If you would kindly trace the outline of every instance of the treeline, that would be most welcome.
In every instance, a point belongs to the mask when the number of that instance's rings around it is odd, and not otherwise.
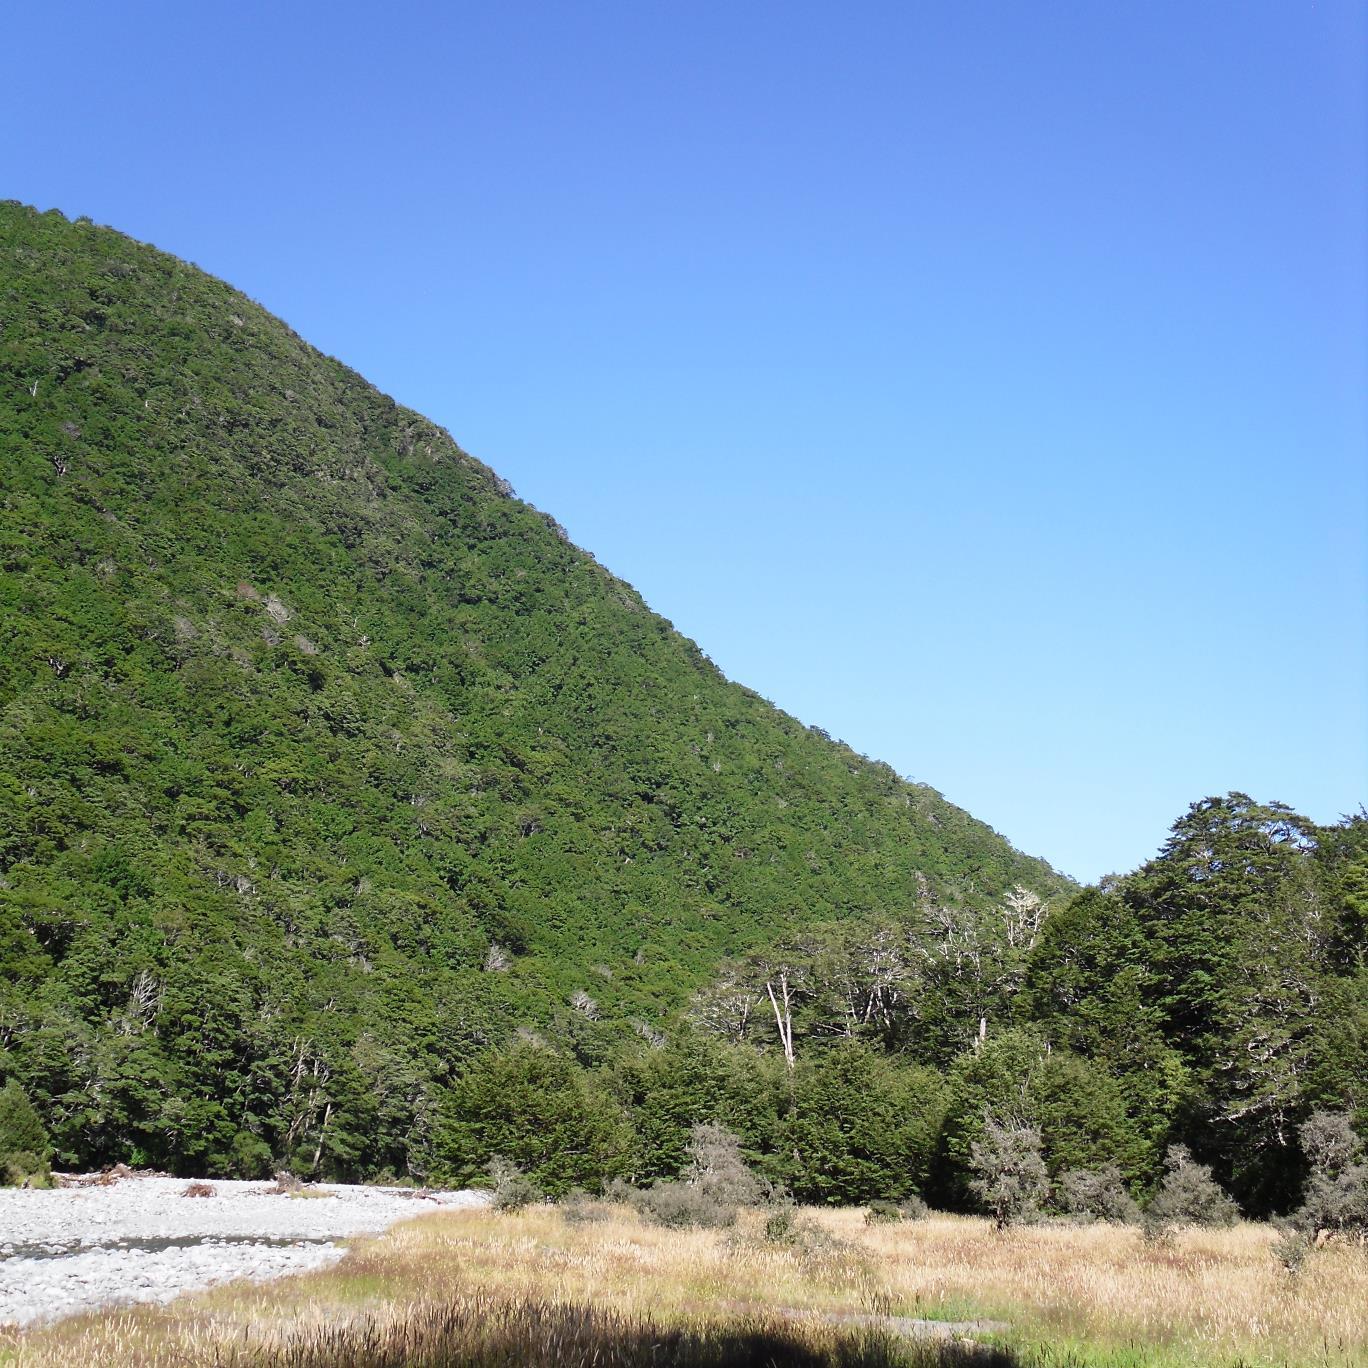
[[[1022,889],[986,913],[964,914],[926,904],[902,923],[845,924],[729,965],[692,1004],[690,1021],[663,1042],[597,1058],[589,1031],[558,1051],[528,1041],[478,1059],[453,1090],[433,1160],[443,1174],[471,1181],[494,1153],[524,1163],[551,1192],[617,1175],[644,1182],[678,1173],[690,1124],[715,1121],[736,1132],[759,1171],[806,1201],[840,1203],[921,1195],[948,1207],[974,1206],[971,1155],[992,1125],[1036,1133],[1048,1180],[1114,1169],[1133,1197],[1154,1191],[1176,1146],[1207,1166],[1251,1215],[1291,1209],[1308,1174],[1300,1135],[1315,1112],[1341,1114],[1363,1136],[1368,1127],[1368,818],[1320,828],[1284,807],[1235,794],[1192,805],[1155,859],[1128,877],[1108,879],[1049,910]]]
[[[1159,854],[1131,875],[1106,879],[1047,909],[1022,889],[995,907],[969,912],[924,900],[910,918],[797,938],[779,951],[734,963],[696,1004],[695,1014],[721,1035],[804,1060],[834,1040],[855,1039],[944,1071],[953,1089],[981,1086],[966,1123],[972,1133],[982,1109],[1042,1128],[1047,1150],[1079,1143],[1113,1162],[1141,1188],[1156,1181],[1168,1147],[1181,1143],[1210,1165],[1248,1211],[1284,1209],[1300,1189],[1305,1169],[1297,1128],[1318,1108],[1347,1111],[1368,1134],[1368,818],[1362,814],[1322,828],[1278,803],[1264,805],[1235,793],[1195,804],[1176,824]],[[952,1108],[942,1136],[941,1192],[962,1193],[962,1162],[972,1139]]]
[[[555,1031],[510,1030],[503,1042],[471,1053],[445,1085],[420,1079],[415,1060],[352,1051],[353,1069],[325,1071],[303,1046],[278,1061],[276,1076],[291,1080],[288,1107],[256,1118],[260,1144],[216,1155],[174,1122],[185,1100],[163,1094],[161,1118],[138,1146],[91,1154],[125,1094],[107,1094],[75,1114],[62,1107],[58,1056],[11,1055],[63,1153],[155,1163],[183,1172],[265,1174],[278,1165],[317,1177],[400,1177],[439,1184],[484,1182],[495,1158],[514,1164],[551,1196],[620,1179],[641,1187],[680,1173],[694,1126],[717,1123],[737,1135],[755,1172],[805,1202],[843,1204],[923,1198],[946,1208],[982,1208],[972,1156],[996,1127],[1033,1133],[1047,1190],[1063,1201],[1076,1175],[1113,1173],[1132,1200],[1154,1191],[1176,1146],[1191,1152],[1252,1215],[1294,1207],[1306,1181],[1299,1133],[1315,1111],[1342,1113],[1361,1135],[1368,1130],[1368,978],[1364,963],[1368,822],[1361,816],[1321,829],[1283,808],[1234,795],[1193,805],[1156,858],[1132,875],[1079,893],[1050,912],[1022,891],[973,919],[925,906],[901,924],[844,924],[728,965],[675,1023],[643,1032],[587,1011],[567,1014]]]

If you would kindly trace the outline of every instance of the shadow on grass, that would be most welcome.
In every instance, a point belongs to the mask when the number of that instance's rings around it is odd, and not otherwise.
[[[1016,1368],[1017,1360],[1001,1350],[964,1343],[917,1343],[888,1330],[756,1321],[724,1322],[679,1328],[660,1325],[650,1319],[592,1306],[538,1301],[508,1302],[477,1296],[416,1308],[400,1319],[362,1319],[346,1325],[315,1327],[273,1347],[220,1351],[218,1368],[514,1368],[785,1368]]]

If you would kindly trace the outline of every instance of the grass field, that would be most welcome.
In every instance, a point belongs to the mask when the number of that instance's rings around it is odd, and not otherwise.
[[[1026,1227],[999,1235],[983,1220],[943,1215],[912,1223],[866,1227],[861,1211],[804,1212],[796,1240],[767,1242],[761,1217],[749,1214],[734,1231],[660,1230],[617,1208],[600,1208],[598,1220],[572,1223],[554,1209],[536,1206],[516,1215],[479,1211],[432,1214],[355,1245],[339,1267],[264,1286],[236,1285],[161,1307],[87,1317],[4,1341],[0,1357],[25,1366],[104,1364],[293,1368],[522,1364],[671,1365],[679,1368],[728,1368],[732,1365],[1031,1365],[1332,1365],[1368,1365],[1368,1251],[1333,1247],[1314,1254],[1294,1278],[1269,1256],[1274,1232],[1262,1225],[1181,1233],[1170,1247],[1146,1245],[1138,1231],[1105,1227]],[[980,1323],[959,1337],[919,1339],[918,1319]]]

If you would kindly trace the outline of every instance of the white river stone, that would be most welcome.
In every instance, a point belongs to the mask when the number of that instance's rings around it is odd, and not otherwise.
[[[318,1185],[306,1199],[277,1194],[263,1182],[212,1181],[213,1197],[184,1197],[189,1180],[131,1176],[106,1185],[67,1186],[51,1190],[0,1189],[0,1325],[30,1325],[105,1306],[168,1301],[179,1294],[238,1279],[264,1280],[323,1267],[340,1259],[344,1251],[335,1241],[354,1236],[380,1233],[394,1223],[438,1209],[483,1206],[489,1194],[471,1191],[436,1193],[420,1197],[406,1190],[352,1185]]]

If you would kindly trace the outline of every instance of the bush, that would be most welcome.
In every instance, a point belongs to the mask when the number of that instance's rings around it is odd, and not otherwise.
[[[687,1151],[689,1158],[679,1180],[662,1180],[645,1189],[634,1189],[625,1184],[610,1185],[609,1197],[629,1202],[640,1214],[664,1226],[728,1227],[734,1224],[740,1209],[784,1200],[787,1194],[749,1169],[742,1157],[738,1138],[721,1126],[700,1123],[692,1129]]]
[[[918,1196],[914,1195],[899,1203],[884,1199],[876,1199],[868,1202],[865,1213],[865,1222],[867,1226],[922,1220],[929,1214],[929,1206]]]
[[[1347,1114],[1317,1111],[1300,1127],[1299,1137],[1310,1167],[1303,1204],[1293,1219],[1297,1227],[1313,1237],[1320,1234],[1368,1236],[1368,1162],[1364,1162],[1364,1147]]]
[[[723,1127],[711,1123],[693,1126],[687,1150],[689,1158],[682,1176],[683,1181],[704,1191],[716,1201],[739,1208],[757,1205],[774,1199],[779,1190],[772,1184],[752,1171],[741,1156],[739,1137]]]
[[[1277,1223],[1281,1235],[1271,1248],[1272,1255],[1289,1274],[1297,1274],[1307,1258],[1325,1238],[1346,1237],[1368,1240],[1368,1162],[1364,1162],[1364,1147],[1347,1114],[1317,1110],[1299,1129],[1299,1138],[1310,1169],[1301,1206],[1291,1216]]]
[[[889,1224],[901,1222],[903,1218],[903,1212],[897,1203],[883,1199],[876,1199],[868,1203],[865,1213],[865,1224],[868,1226],[880,1224]]]
[[[1118,1165],[1108,1164],[1097,1170],[1071,1169],[1062,1174],[1057,1185],[1056,1202],[1060,1211],[1076,1220],[1101,1220],[1116,1224],[1137,1224],[1140,1219],[1140,1208],[1127,1189]]]
[[[1169,1146],[1166,1158],[1166,1172],[1146,1211],[1147,1224],[1161,1227],[1190,1225],[1220,1227],[1228,1227],[1238,1219],[1238,1207],[1213,1178],[1210,1168],[1195,1161],[1185,1145]]]
[[[1146,1245],[1156,1250],[1167,1250],[1173,1248],[1175,1244],[1174,1226],[1150,1209],[1146,1209],[1142,1215],[1141,1226],[1142,1235]]]
[[[662,1180],[645,1189],[634,1189],[629,1199],[633,1207],[642,1215],[659,1225],[676,1228],[684,1227],[724,1228],[733,1225],[738,1217],[738,1207],[720,1201],[702,1188],[680,1181]]]
[[[543,1200],[543,1194],[537,1185],[514,1163],[496,1155],[489,1163],[489,1175],[493,1188],[493,1206],[497,1211],[515,1211]]]
[[[38,1115],[16,1079],[11,1078],[0,1091],[0,1174],[5,1185],[28,1187],[47,1187],[52,1185],[50,1166],[52,1150],[46,1131]]]
[[[1041,1134],[1037,1127],[1000,1121],[985,1111],[982,1139],[971,1144],[969,1166],[974,1175],[969,1187],[991,1214],[999,1231],[1009,1225],[1031,1219],[1048,1192],[1048,1174],[1041,1150]]]
[[[39,1156],[29,1151],[11,1151],[3,1159],[3,1171],[0,1176],[6,1186],[33,1188],[46,1188],[54,1185],[47,1163]]]
[[[1299,1273],[1306,1259],[1314,1247],[1312,1237],[1303,1229],[1299,1228],[1294,1221],[1279,1222],[1280,1237],[1271,1245],[1271,1254],[1290,1276]]]
[[[767,1213],[763,1232],[766,1243],[788,1245],[797,1242],[802,1236],[804,1223],[798,1218],[796,1205],[791,1201],[781,1201],[771,1206]]]
[[[930,1213],[930,1207],[919,1195],[913,1194],[900,1203],[899,1210],[904,1221],[919,1221],[927,1218]]]
[[[582,1189],[575,1188],[557,1203],[557,1209],[566,1222],[573,1225],[599,1223],[609,1219],[611,1212],[605,1201],[595,1199]]]

